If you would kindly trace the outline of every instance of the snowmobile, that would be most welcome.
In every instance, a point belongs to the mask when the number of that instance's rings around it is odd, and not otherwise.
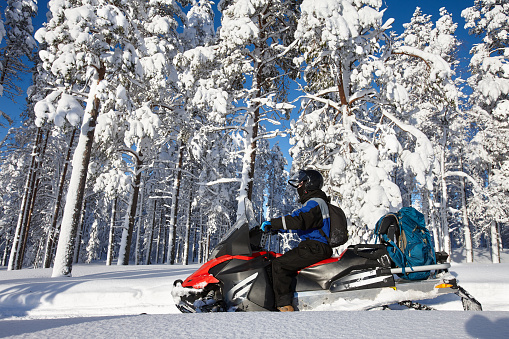
[[[454,276],[448,272],[450,265],[447,261],[447,253],[437,253],[437,264],[418,267],[406,268],[407,271],[433,271],[432,275],[426,280],[414,281],[399,279],[397,275],[403,272],[403,268],[398,268],[392,263],[384,244],[360,244],[349,246],[340,256],[326,259],[299,271],[294,281],[294,293],[293,305],[295,309],[300,311],[322,309],[326,304],[339,303],[349,304],[349,310],[385,309],[394,304],[416,309],[428,310],[433,308],[411,300],[421,300],[432,299],[442,295],[454,293],[461,298],[464,310],[482,310],[481,304],[466,291],[459,286]],[[251,228],[246,219],[239,221],[214,249],[208,261],[183,281],[175,280],[172,295],[178,309],[184,313],[232,311],[276,311],[272,286],[271,262],[282,254],[262,249],[269,237],[256,226]]]

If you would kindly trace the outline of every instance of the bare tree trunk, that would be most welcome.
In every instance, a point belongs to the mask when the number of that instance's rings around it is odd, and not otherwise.
[[[99,113],[100,99],[96,96],[98,84],[104,79],[106,70],[103,64],[97,71],[92,82],[81,131],[77,147],[73,157],[73,168],[62,221],[61,233],[59,238],[52,277],[68,276],[71,275],[74,250],[76,235],[79,225],[86,182],[96,124]]]
[[[472,238],[469,222],[468,215],[466,197],[466,189],[465,178],[460,178],[461,188],[461,205],[463,224],[464,241],[465,245],[466,255],[466,263],[473,263],[474,261],[473,249]]]
[[[444,129],[443,133],[441,155],[441,192],[441,217],[441,227],[443,231],[443,240],[444,246],[443,250],[451,255],[451,243],[447,216],[448,200],[448,196],[446,179],[445,172],[445,158],[446,136],[446,132]]]
[[[191,217],[192,205],[192,201],[193,197],[192,190],[190,190],[189,195],[189,201],[187,213],[187,218],[185,228],[185,235],[183,253],[183,264],[188,266],[189,262],[189,257],[190,241]]]
[[[175,263],[176,253],[176,223],[181,182],[183,161],[184,151],[183,143],[179,141],[179,155],[177,169],[177,175],[174,181],[172,189],[172,202],[170,215],[169,236],[168,243],[169,249],[167,255],[168,255],[167,262],[172,265]]]
[[[10,244],[10,232],[5,238],[5,244],[3,253],[2,257],[1,266],[5,266],[7,265],[7,261]]]
[[[494,220],[492,220],[491,223],[490,227],[491,239],[491,245],[492,263],[500,263],[500,251],[499,238],[500,240],[499,234],[498,223]]]
[[[497,223],[497,236],[499,248],[499,253],[502,252],[503,248],[502,238],[501,225],[500,223]],[[500,255],[499,258],[500,260]]]
[[[19,269],[21,258],[20,258],[23,233],[25,233],[24,227],[26,226],[26,221],[28,216],[28,212],[31,199],[30,199],[35,185],[35,181],[37,161],[37,151],[42,139],[42,129],[38,127],[37,131],[36,140],[33,147],[31,164],[27,176],[24,192],[16,229],[14,235],[8,266],[8,270],[14,270]]]
[[[118,197],[115,197],[114,201],[113,202],[111,216],[110,224],[109,237],[107,255],[106,265],[111,265],[113,257],[114,243],[114,233],[116,216],[117,212],[118,202]]]
[[[144,191],[143,187],[140,187],[140,196],[138,204],[137,212],[135,218],[138,221],[137,224],[136,240],[135,247],[135,265],[139,265],[141,261],[140,255],[141,257],[140,243],[142,227],[143,222],[142,217],[142,208],[144,201],[143,202],[144,196]],[[140,186],[142,185],[141,180],[141,176],[140,179]]]
[[[22,235],[21,245],[19,257],[21,258],[18,262],[18,269],[21,269],[25,254],[26,247],[28,242],[30,226],[31,226],[31,222],[34,211],[38,189],[40,185],[40,178],[38,174],[41,163],[46,151],[50,130],[47,130],[46,135],[44,140],[44,144],[39,150],[39,160],[36,164],[35,173],[35,185],[33,189],[32,193],[30,197],[30,201],[28,213],[25,221],[24,232]]]
[[[259,131],[260,113],[260,108],[258,107],[251,112],[249,112],[244,129],[245,137],[245,148],[242,163],[241,181],[240,185],[237,212],[237,219],[241,218],[246,212],[245,199],[252,201],[257,150],[257,143]],[[253,81],[251,90],[255,91],[254,98],[258,99],[262,97],[263,76],[265,76],[262,71],[263,67],[263,62],[255,60],[253,65],[254,71]],[[255,46],[254,54],[260,54],[261,46]]]
[[[60,178],[57,197],[54,208],[51,225],[48,230],[46,244],[44,259],[44,268],[48,268],[51,266],[51,262],[53,258],[53,249],[55,241],[56,234],[57,224],[59,218],[62,201],[63,193],[71,154],[74,140],[77,129],[74,128],[70,139],[68,148],[64,164]]]
[[[246,125],[244,129],[245,137],[245,142],[244,155],[242,161],[241,179],[239,191],[237,214],[237,219],[240,219],[246,212],[246,200],[252,200],[254,172],[255,166],[257,141],[256,140],[258,133],[259,109],[257,109],[248,115],[246,121]]]
[[[168,264],[167,257],[168,259],[169,244],[168,246],[167,242],[170,236],[170,232],[169,227],[166,227],[166,225],[163,229],[164,235],[163,233],[162,240],[163,243],[162,243],[161,247],[163,251],[162,255],[161,262],[164,263]]]
[[[78,263],[79,261],[79,256],[81,248],[82,239],[85,229],[85,216],[87,203],[85,197],[83,200],[83,205],[81,209],[81,215],[77,234],[74,255],[74,260],[73,258],[74,263]]]
[[[164,218],[163,219],[164,213],[164,208],[162,205],[161,209],[161,213],[158,225],[158,233],[156,241],[156,251],[155,255],[156,263],[159,264],[160,250],[161,240],[162,238],[165,239],[166,237],[164,236],[163,238],[162,235],[162,233],[165,227],[163,229],[162,225]],[[161,260],[164,261],[164,260],[165,259]]]
[[[133,193],[130,206],[128,218],[128,223],[127,236],[125,242],[123,240],[121,246],[125,246],[125,250],[119,252],[124,255],[120,256],[119,253],[119,264],[124,265],[128,265],[129,263],[130,252],[133,233],[137,210],[139,194],[141,180],[142,170],[141,172],[142,165],[141,154],[137,155],[139,156],[135,156],[136,163],[135,170],[135,179],[133,189]]]
[[[203,222],[203,213],[201,207],[200,210],[200,224],[199,228],[200,230],[199,249],[198,262],[200,263],[204,263],[205,243],[205,239],[204,234],[205,226]]]
[[[144,264],[146,265],[150,265],[151,263],[151,258],[152,246],[154,235],[154,228],[156,216],[157,200],[153,198],[152,202],[151,215],[153,217],[151,217],[149,225],[147,229],[146,241],[145,252],[145,260]]]

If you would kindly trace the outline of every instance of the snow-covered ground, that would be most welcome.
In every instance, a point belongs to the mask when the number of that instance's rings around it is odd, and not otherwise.
[[[418,311],[345,311],[345,305],[334,304],[315,312],[269,313],[181,314],[174,305],[170,295],[174,279],[184,278],[194,271],[199,265],[179,266],[158,265],[144,266],[108,266],[97,264],[74,266],[72,278],[51,278],[51,269],[25,269],[18,271],[8,271],[0,268],[0,337],[45,338],[77,337],[142,338],[154,337],[187,338],[320,338],[343,337],[368,338],[400,337],[439,338],[448,337],[507,338],[509,331],[509,252],[504,253],[501,264],[491,264],[488,257],[478,254],[474,264],[458,263],[464,259],[462,253],[457,252],[453,257],[454,262],[451,270],[462,286],[482,304],[484,312],[463,312],[460,300],[453,294],[422,302],[440,310],[432,312]]]

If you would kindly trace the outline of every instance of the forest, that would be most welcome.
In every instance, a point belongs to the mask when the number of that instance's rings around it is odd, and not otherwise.
[[[346,245],[372,242],[375,224],[382,215],[412,205],[424,214],[437,251],[464,247],[467,262],[475,262],[473,248],[489,247],[493,263],[500,262],[500,252],[509,242],[509,55],[509,0],[467,0],[459,22],[443,7],[437,21],[417,7],[411,18],[396,18],[405,28],[399,35],[391,27],[395,20],[384,14],[386,0],[174,0],[48,0],[45,24],[36,30],[31,20],[46,7],[33,0],[8,0],[0,6],[0,97],[26,101],[19,125],[7,111],[0,107],[0,128],[7,130],[0,144],[0,264],[10,270],[53,267],[53,277],[71,275],[73,263],[102,261],[109,265],[188,264],[202,262],[229,228],[252,208],[258,222],[292,212],[299,205],[295,190],[286,184],[290,175],[302,168],[318,169],[325,179],[324,190],[348,217],[349,240]],[[459,72],[457,25],[464,25],[479,42],[470,46],[468,72]],[[283,252],[293,244],[291,235],[271,237],[271,248]],[[30,74],[31,82],[26,94],[20,83],[21,74]],[[291,147],[286,151],[276,140],[288,137]]]

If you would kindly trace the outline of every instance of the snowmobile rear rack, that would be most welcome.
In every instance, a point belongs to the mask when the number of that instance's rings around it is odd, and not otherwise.
[[[442,263],[444,264],[439,264],[420,266],[406,267],[405,270],[407,272],[416,271],[414,272],[437,270],[435,271],[442,270],[446,270],[450,268],[452,264],[448,263]],[[393,268],[389,269],[382,269],[382,274],[387,274],[391,273],[394,274],[398,274],[403,273],[403,269],[401,268]]]

